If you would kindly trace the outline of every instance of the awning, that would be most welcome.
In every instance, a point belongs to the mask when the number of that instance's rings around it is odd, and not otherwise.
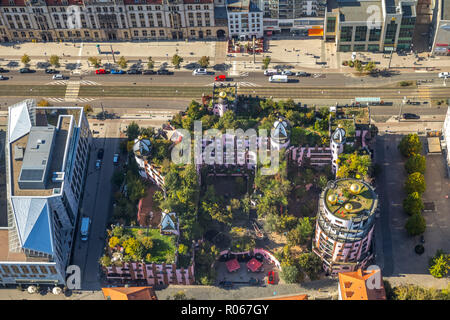
[[[323,29],[321,28],[310,28],[312,29],[308,29],[308,36],[323,36]]]
[[[262,264],[261,262],[254,258],[252,258],[247,264],[247,268],[254,272],[258,271]]]
[[[235,271],[239,269],[240,269],[240,265],[236,258],[228,261],[227,260],[226,264],[228,271],[231,272]]]

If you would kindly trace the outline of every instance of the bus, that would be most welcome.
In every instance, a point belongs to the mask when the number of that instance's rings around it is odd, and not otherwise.
[[[81,224],[80,232],[81,234],[81,239],[82,241],[86,241],[88,238],[89,229],[90,225],[91,222],[89,217],[82,217]]]
[[[269,82],[278,83],[287,83],[288,81],[288,76],[286,75],[274,75],[269,78]]]

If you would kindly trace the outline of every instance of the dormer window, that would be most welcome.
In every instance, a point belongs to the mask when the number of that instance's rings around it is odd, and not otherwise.
[[[14,6],[15,6],[15,1],[13,0],[9,0],[9,5]]]

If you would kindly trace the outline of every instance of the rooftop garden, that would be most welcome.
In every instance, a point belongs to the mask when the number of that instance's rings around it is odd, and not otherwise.
[[[363,212],[372,208],[375,200],[375,195],[365,184],[353,179],[347,179],[343,180],[337,180],[335,188],[326,189],[324,200],[329,211],[339,218],[346,219],[350,219],[357,216]]]

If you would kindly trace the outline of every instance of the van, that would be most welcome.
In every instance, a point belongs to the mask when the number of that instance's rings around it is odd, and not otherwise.
[[[81,221],[81,226],[80,230],[81,238],[82,241],[87,241],[88,237],[89,229],[91,222],[90,218],[88,217],[83,217]]]
[[[61,74],[56,74],[54,75],[53,75],[52,79],[55,80],[64,80],[64,76]]]
[[[279,74],[277,73],[279,72],[275,69],[268,69],[264,71],[264,75],[267,76],[271,76]]]
[[[269,78],[269,82],[274,83],[287,83],[288,81],[288,77],[285,75],[274,75]]]

